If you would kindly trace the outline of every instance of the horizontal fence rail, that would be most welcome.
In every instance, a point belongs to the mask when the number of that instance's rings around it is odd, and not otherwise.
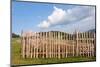
[[[48,32],[27,32],[22,33],[21,38],[22,47],[21,48],[21,54],[23,58],[64,58],[77,56],[86,57],[91,57],[95,56],[96,45],[95,40],[95,33],[91,32],[86,32],[82,33],[76,32],[72,34],[69,34],[65,32],[61,32],[52,31]]]

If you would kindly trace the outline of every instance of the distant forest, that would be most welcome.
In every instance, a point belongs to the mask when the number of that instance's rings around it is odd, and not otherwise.
[[[16,38],[20,37],[20,35],[13,33],[12,34],[12,38]]]
[[[21,36],[15,33],[12,33],[12,38],[17,38]],[[96,33],[96,29],[92,29],[87,31],[86,32]],[[45,36],[46,34],[45,33],[47,32],[38,32],[40,33],[44,33]],[[61,32],[59,31],[49,31],[52,32]],[[63,36],[65,32],[62,32],[62,34]],[[47,33],[49,33],[48,31]],[[67,32],[66,34],[68,34]],[[58,34],[57,33],[57,35],[58,35]],[[53,36],[54,36],[54,35],[53,34]]]

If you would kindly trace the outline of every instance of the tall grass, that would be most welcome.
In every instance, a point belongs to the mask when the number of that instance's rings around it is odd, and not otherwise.
[[[23,59],[21,56],[21,43],[20,38],[12,38],[11,49],[11,64],[14,65],[22,65],[35,64],[46,64],[59,63],[63,63],[76,62],[81,62],[90,61],[94,61],[97,59],[94,57],[89,58],[83,57],[73,57],[58,59],[59,58],[54,58],[50,59],[52,58],[46,58],[48,59],[44,58],[46,59],[40,58],[38,59],[34,58],[30,59],[32,58]]]

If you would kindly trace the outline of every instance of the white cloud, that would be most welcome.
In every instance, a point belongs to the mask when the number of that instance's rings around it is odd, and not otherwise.
[[[66,14],[65,10],[60,9],[54,6],[54,10],[52,14],[49,16],[48,17],[48,22],[52,24],[55,24],[60,23],[65,20]]]
[[[38,27],[44,28],[48,28],[50,25],[50,23],[44,20],[43,22],[38,25]]]
[[[85,28],[84,29],[88,28],[89,29],[95,27],[95,8],[91,6],[78,6],[65,10],[64,10],[60,8],[58,8],[54,6],[54,9],[52,13],[51,12],[51,16],[50,14],[47,18],[49,18],[41,22],[38,26],[38,27],[43,28],[49,28],[51,26],[63,25],[61,24],[66,25],[69,27],[66,27],[66,29],[69,28],[73,30],[76,29],[73,27],[75,24],[76,28],[82,29],[84,26]],[[72,26],[68,26],[69,25],[74,25]]]
[[[39,27],[44,28],[48,28],[49,26],[58,24],[62,22],[63,21],[65,21],[66,17],[65,19],[66,15],[66,11],[65,11],[54,6],[54,10],[50,16],[48,16],[48,19],[41,22],[38,26]]]

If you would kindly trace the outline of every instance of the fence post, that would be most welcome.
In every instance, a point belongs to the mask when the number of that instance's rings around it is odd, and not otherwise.
[[[66,44],[65,42],[66,48],[66,53],[65,51],[66,55],[66,59],[67,57],[67,49],[68,51],[67,44],[68,46],[67,42],[68,44],[67,40],[68,42],[67,35],[68,37],[67,33],[65,36],[67,38],[65,40]]]
[[[34,45],[33,50],[34,48],[34,59],[36,56],[36,49],[35,51],[36,45],[35,47],[36,43],[36,33],[34,31]]]
[[[28,40],[28,36],[26,36],[26,58],[28,58],[28,45],[29,47]]]
[[[89,50],[89,45],[91,42],[90,37],[91,39],[90,35],[90,31],[89,34],[89,42],[87,42],[88,53],[88,57],[89,57],[89,53],[90,49]]]
[[[58,57],[60,60],[60,42],[59,44],[60,40],[60,32],[58,32]]]
[[[33,53],[33,44],[32,39],[33,41],[33,35],[31,33],[31,41],[30,46],[31,44],[30,48],[31,52],[30,50],[31,54],[31,59],[33,55],[32,51]]]
[[[74,36],[73,36],[72,36],[73,48],[73,57],[74,55]],[[74,35],[74,33],[72,34]]]
[[[22,30],[21,36],[22,46],[22,57],[25,58],[25,38],[23,34],[24,34]]]
[[[78,32],[76,32],[76,55],[77,57],[79,52],[78,43]]]
[[[47,31],[46,33],[46,58],[48,58],[48,45],[47,40],[48,42],[47,37]]]
[[[94,56],[94,44],[92,42],[92,48],[91,46],[92,50],[92,56]]]
[[[42,57],[42,42],[43,44],[42,37],[42,33],[40,33],[40,56],[42,59],[41,55]]]

